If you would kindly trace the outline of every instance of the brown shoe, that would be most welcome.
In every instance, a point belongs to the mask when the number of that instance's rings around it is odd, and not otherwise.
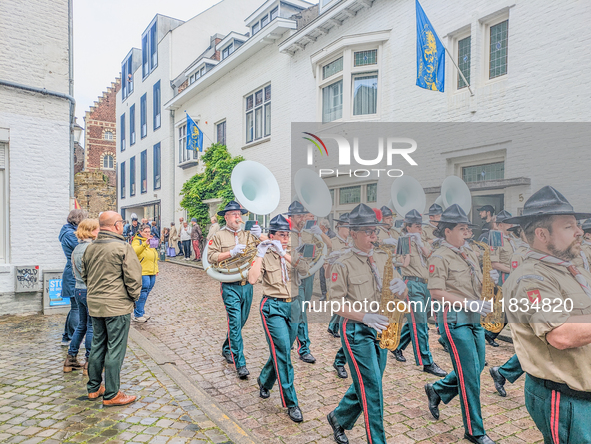
[[[74,370],[82,369],[83,365],[78,362],[76,356],[68,355],[64,363],[63,371],[66,373],[68,372],[72,372]]]
[[[123,392],[119,391],[115,397],[109,400],[107,400],[103,399],[103,405],[106,406],[120,406],[129,404],[135,401],[137,397],[135,396],[129,396],[124,394]]]
[[[95,400],[97,399],[105,393],[105,387],[102,385],[101,385],[98,391],[93,393],[89,393],[87,397],[91,400]]]
[[[84,364],[83,370],[83,374],[84,376],[88,376],[88,360],[86,360],[86,362]]]

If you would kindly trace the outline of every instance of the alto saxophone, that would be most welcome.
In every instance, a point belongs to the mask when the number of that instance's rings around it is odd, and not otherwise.
[[[500,332],[504,326],[504,317],[502,301],[503,297],[501,288],[494,282],[490,275],[492,264],[490,258],[490,248],[487,244],[473,240],[472,243],[477,245],[484,250],[483,259],[483,278],[481,296],[480,300],[492,300],[493,302],[492,307],[493,311],[485,316],[481,317],[481,325],[487,330],[494,333]]]
[[[382,290],[381,294],[380,307],[383,313],[387,313],[389,319],[389,323],[387,329],[376,335],[381,348],[391,350],[395,350],[399,345],[404,316],[408,311],[399,311],[398,302],[404,302],[403,300],[396,298],[390,289],[389,284],[393,278],[393,256],[392,249],[379,247],[377,248],[386,252],[388,256],[384,271]]]

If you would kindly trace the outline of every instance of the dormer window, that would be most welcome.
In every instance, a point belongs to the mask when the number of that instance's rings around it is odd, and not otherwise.
[[[259,21],[252,26],[252,35],[254,35],[260,30],[260,26]]]
[[[222,50],[222,60],[223,60],[229,56],[234,50],[234,45],[232,42],[231,44]]]
[[[270,19],[271,21],[278,17],[279,13],[279,7],[275,7],[270,13]]]
[[[269,16],[264,16],[261,20],[261,28],[265,27],[270,21],[269,18]]]
[[[132,93],[134,88],[133,77],[133,60],[131,52],[122,65],[121,72],[122,73],[121,82],[122,100],[124,100]]]

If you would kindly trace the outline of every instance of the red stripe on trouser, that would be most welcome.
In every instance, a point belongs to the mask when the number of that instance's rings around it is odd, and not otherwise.
[[[550,424],[552,440],[554,444],[560,444],[559,426],[560,392],[552,390],[551,399],[551,413]]]
[[[296,337],[296,339],[298,343],[298,347],[297,351],[299,355],[300,353],[301,345],[302,345],[299,339],[299,338]]]
[[[355,368],[359,382],[361,391],[362,403],[364,414],[364,418],[366,427],[366,431],[368,436],[369,444],[372,444],[371,431],[369,424],[369,419],[368,415],[367,402],[364,385],[359,368],[357,362],[354,357],[352,350],[350,346],[346,331],[347,323],[348,319],[345,319],[343,323],[343,336],[350,356]]]
[[[413,312],[411,309],[411,313],[410,311],[413,327],[413,331],[415,339],[415,343],[416,353],[418,357],[419,365],[423,365],[423,364],[420,347],[418,337],[415,317]],[[408,279],[404,281],[406,285],[407,284],[409,280]],[[410,294],[407,299],[410,303]]]
[[[463,372],[460,361],[458,352],[455,344],[452,338],[447,321],[447,317],[448,309],[444,310],[444,324],[445,328],[451,347],[453,355],[456,361],[458,372],[458,379],[462,388],[461,395],[464,406],[465,413],[467,418],[468,429],[468,433],[472,436],[472,430],[469,409],[466,392],[464,380]]]
[[[268,298],[264,298],[261,303],[260,308],[261,317],[263,321],[266,333],[269,339],[269,342],[271,346],[276,374],[277,379],[283,407],[286,407],[286,403],[284,399],[284,396],[279,373],[277,360],[274,343],[269,331],[266,320],[262,311],[264,305]]]
[[[228,345],[230,349],[230,353],[232,358],[233,364],[236,370],[236,363],[234,358],[232,349],[231,344],[230,334],[229,315],[227,311],[227,315],[228,333]]]

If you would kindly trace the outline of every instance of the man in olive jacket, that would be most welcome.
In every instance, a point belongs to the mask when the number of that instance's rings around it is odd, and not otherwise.
[[[131,315],[134,308],[134,302],[138,300],[142,285],[142,268],[135,252],[122,235],[124,223],[120,215],[112,211],[102,212],[99,218],[100,230],[96,240],[87,248],[83,256],[81,276],[87,286],[87,300],[89,313],[92,319],[93,335],[88,370],[89,379],[87,386],[89,400],[103,396],[103,405],[124,405],[135,401],[136,396],[128,396],[119,391],[120,385],[120,372],[126,352]],[[105,368],[105,386],[102,385],[102,368]]]

